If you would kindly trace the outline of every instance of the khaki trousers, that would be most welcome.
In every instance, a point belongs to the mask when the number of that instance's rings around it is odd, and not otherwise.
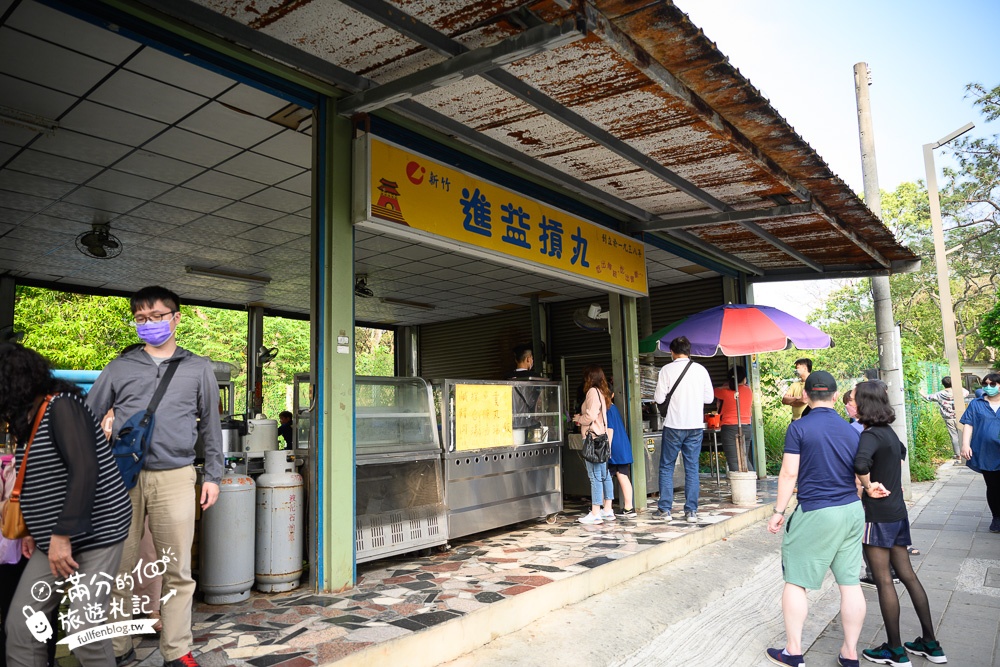
[[[191,651],[193,641],[192,628],[192,606],[195,584],[191,572],[191,551],[193,540],[197,499],[195,490],[196,474],[192,466],[169,470],[142,470],[137,485],[129,491],[133,513],[128,537],[125,542],[118,573],[123,577],[129,574],[138,586],[138,575],[133,571],[138,560],[139,547],[146,519],[158,557],[168,549],[171,557],[162,578],[161,595],[165,596],[176,590],[172,597],[161,603],[160,610],[163,628],[160,634],[160,651],[164,661],[176,660]],[[129,615],[133,607],[134,589],[114,590],[114,597]],[[121,657],[132,648],[132,637],[116,637],[114,641],[114,654]]]

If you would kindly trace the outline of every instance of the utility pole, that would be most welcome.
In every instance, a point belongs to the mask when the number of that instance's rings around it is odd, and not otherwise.
[[[902,370],[896,361],[902,357],[897,351],[899,347],[892,308],[889,277],[885,276],[876,276],[871,278],[881,378],[887,385],[890,405],[897,417],[891,426],[900,441],[907,444],[907,434]],[[865,201],[870,210],[880,219],[882,215],[875,152],[875,146],[869,94],[870,74],[866,63],[862,62],[854,65],[854,74],[858,112],[859,133],[863,173]],[[912,495],[908,460],[904,460],[902,467],[902,484],[905,499],[910,500]]]

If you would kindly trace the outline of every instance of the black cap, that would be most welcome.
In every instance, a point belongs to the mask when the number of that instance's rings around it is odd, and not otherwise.
[[[837,391],[837,382],[832,375],[825,371],[820,370],[811,372],[805,381],[805,392],[820,391]]]

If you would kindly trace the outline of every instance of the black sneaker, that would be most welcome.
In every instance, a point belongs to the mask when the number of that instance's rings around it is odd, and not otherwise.
[[[873,663],[889,665],[892,667],[901,667],[910,663],[910,661],[903,647],[890,647],[887,642],[874,649],[864,649],[861,654],[865,659]]]
[[[625,518],[636,518],[637,514],[634,508],[629,508],[623,510],[618,516]]]
[[[865,575],[860,577],[860,582],[861,586],[872,588],[877,588],[874,580],[870,575]]]
[[[652,512],[651,516],[656,519],[660,519],[666,521],[671,521],[671,511],[664,511],[657,509]]]
[[[115,663],[116,667],[124,667],[137,661],[137,657],[135,653],[134,648],[130,648],[123,656],[115,656]]]
[[[200,667],[198,663],[194,658],[190,652],[177,659],[163,662],[163,667]]]
[[[994,517],[991,522],[989,529],[990,533],[1000,533],[1000,517]]]
[[[913,642],[904,642],[904,649],[911,654],[922,656],[932,663],[939,664],[947,663],[947,659],[939,642],[935,640],[927,640],[919,637]]]

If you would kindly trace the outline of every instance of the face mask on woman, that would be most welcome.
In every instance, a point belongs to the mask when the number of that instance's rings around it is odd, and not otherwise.
[[[984,385],[983,388],[983,392],[988,396],[996,396],[1000,391],[1000,386],[994,385]]]
[[[850,403],[845,404],[845,408],[846,412],[851,419],[856,419],[857,415],[857,409],[856,404]]]

